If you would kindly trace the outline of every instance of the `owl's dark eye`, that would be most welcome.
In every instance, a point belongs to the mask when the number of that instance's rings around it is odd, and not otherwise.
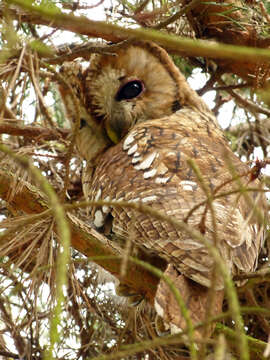
[[[128,82],[120,88],[116,96],[116,99],[117,101],[126,100],[132,99],[140,95],[144,88],[143,83],[139,80],[133,80]]]

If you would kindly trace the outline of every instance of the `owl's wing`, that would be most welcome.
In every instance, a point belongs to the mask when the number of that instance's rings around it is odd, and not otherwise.
[[[64,62],[60,69],[60,75],[62,79],[59,83],[58,87],[64,104],[65,114],[69,121],[74,131],[76,124],[78,127],[76,134],[76,144],[79,154],[88,161],[93,161],[99,153],[103,151],[108,145],[108,140],[103,131],[102,127],[96,124],[88,110],[86,109],[85,102],[85,94],[82,80],[83,76],[83,71],[80,59],[78,59],[71,62]]]
[[[149,121],[134,128],[121,143],[109,149],[101,158],[93,176],[93,180],[89,193],[92,200],[120,200],[145,204],[162,213],[179,221],[186,221],[189,226],[202,232],[206,238],[217,246],[223,259],[232,273],[251,271],[255,269],[263,237],[261,227],[257,222],[254,209],[239,192],[239,182],[245,186],[249,180],[247,176],[237,182],[230,181],[232,174],[228,167],[228,163],[239,174],[247,172],[248,168],[231,152],[220,130],[211,118],[190,109],[184,109],[169,117]],[[164,220],[157,219],[148,214],[123,207],[117,208],[104,206],[92,208],[93,221],[97,228],[102,228],[109,217],[112,222],[111,232],[122,238],[130,236],[137,245],[157,254],[175,266],[177,270],[189,278],[205,286],[210,286],[213,267],[213,260],[202,243],[188,234],[178,230],[171,224]],[[207,196],[203,187],[206,186],[216,197],[212,205],[214,216],[207,205]],[[193,158],[203,178],[203,184],[186,161]],[[261,200],[261,192],[253,192],[251,196],[257,205]],[[217,287],[223,287],[221,278]],[[218,195],[228,192],[233,192],[224,196]]]

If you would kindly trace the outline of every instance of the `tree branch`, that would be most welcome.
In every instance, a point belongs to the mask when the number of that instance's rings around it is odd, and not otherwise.
[[[55,140],[59,139],[59,135],[65,139],[70,134],[70,130],[64,129],[59,128],[55,129],[44,128],[40,126],[35,126],[25,125],[23,120],[20,120],[0,118],[0,134],[6,134],[14,136],[22,136],[30,138],[42,138],[42,140]]]
[[[264,26],[266,32],[269,25],[267,18],[265,22],[263,18],[266,15],[262,13],[262,8],[254,6],[249,6],[248,1],[244,3],[237,0],[221,0],[213,2],[200,2],[195,4],[187,15],[190,24],[195,32],[196,37],[218,41],[225,44],[238,45],[250,47],[265,48],[269,48],[270,44],[270,38],[262,36]],[[255,85],[258,86],[257,81],[257,77],[262,74],[266,81],[269,76],[270,72],[269,64],[258,58],[256,63],[243,58],[238,61],[225,59],[216,60],[217,65],[226,72],[234,73],[248,80],[253,80]],[[185,5],[193,4],[194,0],[187,0]]]
[[[242,123],[232,126],[230,126],[227,130],[230,134],[240,139],[242,135],[246,133],[251,133],[258,132],[259,128],[262,133],[267,134],[270,132],[270,118],[266,118],[266,119],[258,121],[260,122],[258,123],[252,122],[246,123]],[[254,144],[255,146],[259,146],[261,144]]]
[[[219,59],[219,66],[227,72],[233,72],[249,80],[256,80],[254,74],[258,74],[258,63],[262,64],[270,61],[270,51],[263,48],[269,46],[270,39],[257,39],[257,41],[251,43],[249,38],[240,40],[247,46],[238,46],[226,45],[225,43],[240,45],[240,41],[233,40],[242,35],[233,28],[230,34],[230,38],[220,35],[218,39],[223,42],[223,44],[201,40],[196,40],[168,35],[158,31],[142,29],[133,29],[121,27],[110,23],[90,20],[85,17],[62,13],[59,8],[51,8],[43,6],[34,6],[29,3],[22,0],[5,0],[9,5],[9,15],[17,19],[19,15],[23,22],[46,25],[51,27],[70,31],[91,37],[102,38],[108,41],[116,42],[134,38],[144,40],[151,40],[166,48],[169,52],[184,56],[202,56],[208,58],[212,58]],[[206,12],[207,8],[196,7],[192,15],[199,20],[199,15]],[[213,33],[208,34],[208,38],[213,38],[215,33],[219,34],[220,28]],[[0,17],[3,17],[5,7],[0,8]],[[211,22],[209,26],[212,29],[210,25],[216,21],[216,17],[210,17]],[[224,9],[215,7],[213,11],[217,12]],[[205,27],[209,18],[205,17],[201,21],[205,21]],[[228,20],[224,25],[224,31],[228,28]],[[249,46],[257,46],[261,48],[253,48]],[[19,6],[22,9],[18,9],[15,5]],[[265,71],[269,67],[264,67]]]
[[[128,263],[128,268],[124,277],[120,277],[121,265],[121,259],[118,252],[111,246],[107,238],[90,227],[85,228],[78,223],[73,222],[69,216],[69,221],[71,228],[71,243],[73,248],[90,258],[95,257],[94,262],[100,265],[106,270],[118,278],[125,284],[142,294],[152,303],[156,290],[159,279],[141,267],[133,263]],[[4,200],[9,202],[9,205],[28,214],[37,214],[43,212],[48,209],[45,201],[39,191],[25,182],[20,191],[10,201],[9,195],[13,182],[13,176],[0,170],[0,197]]]

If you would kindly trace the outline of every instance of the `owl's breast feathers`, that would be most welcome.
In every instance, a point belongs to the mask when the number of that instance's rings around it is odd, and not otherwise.
[[[213,225],[213,217],[207,203],[207,196],[202,184],[186,160],[191,159],[196,163],[203,178],[203,182],[214,196],[213,209],[216,226],[216,244],[223,258],[232,274],[252,271],[256,268],[259,250],[263,239],[263,231],[255,215],[254,205],[249,205],[246,196],[257,206],[264,202],[262,192],[242,193],[238,191],[249,185],[249,176],[241,177],[231,182],[234,172],[240,175],[248,172],[248,167],[239,160],[232,152],[210,113],[203,113],[185,108],[170,116],[136,125],[121,142],[107,150],[101,157],[93,176],[89,198],[93,200],[140,202],[180,221],[185,221],[190,226],[203,232],[208,240],[214,242]],[[97,228],[103,228],[110,213],[112,217],[112,233],[120,237],[130,236],[137,245],[155,252],[174,265],[179,272],[202,285],[210,286],[213,267],[213,260],[204,245],[197,240],[178,230],[171,224],[130,208],[104,206],[92,208],[93,221]],[[217,288],[223,288],[221,277],[218,281]],[[251,187],[258,186],[257,180]]]

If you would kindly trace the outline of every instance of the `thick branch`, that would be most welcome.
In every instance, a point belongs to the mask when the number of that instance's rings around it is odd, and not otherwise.
[[[165,47],[169,52],[186,56],[200,56],[219,59],[219,64],[225,71],[233,71],[241,76],[250,80],[250,74],[254,76],[258,70],[258,65],[270,60],[270,51],[262,48],[268,46],[268,42],[264,39],[260,41],[251,42],[247,40],[242,43],[233,40],[241,35],[241,31],[234,28],[231,30],[231,37],[226,37],[227,41],[224,40],[221,34],[219,37],[220,41],[235,44],[240,44],[261,46],[261,49],[240,46],[234,47],[234,46],[199,40],[195,40],[167,35],[158,31],[142,29],[131,29],[120,27],[116,25],[104,22],[90,20],[85,17],[64,14],[57,10],[49,8],[33,6],[21,0],[8,0],[7,2],[11,4],[9,15],[17,19],[20,14],[21,20],[33,24],[41,24],[56,28],[73,32],[91,37],[102,38],[109,41],[118,42],[127,39],[135,38],[146,40],[152,40]],[[202,15],[200,9],[196,7],[194,14],[195,19],[205,22],[206,27],[208,17],[203,17],[203,20],[199,19],[199,15]],[[214,17],[209,19],[211,25],[217,19]],[[14,5],[20,5],[24,10],[18,10]],[[222,29],[226,31],[228,24],[228,20]],[[207,36],[212,39],[214,35],[212,32]],[[221,28],[217,29],[217,36]],[[216,7],[215,12],[220,11]],[[0,13],[3,17],[3,9]],[[204,9],[204,13],[209,10]]]
[[[198,38],[211,39],[227,44],[251,47],[266,48],[270,48],[270,38],[262,36],[262,26],[269,27],[268,19],[264,19],[264,14],[260,14],[260,9],[255,9],[250,6],[247,1],[243,5],[243,2],[236,0],[220,0],[213,2],[197,2],[187,15],[188,19]],[[218,59],[216,62],[222,70],[236,74],[246,79],[251,80],[258,86],[257,79],[258,75],[266,80],[270,73],[268,64],[264,63],[262,59],[256,63],[243,58],[238,61],[229,60],[225,59]],[[188,0],[184,3],[192,3],[192,0]]]
[[[72,236],[71,245],[72,243],[73,248],[90,258],[95,256],[95,262],[101,266],[112,274],[120,279],[121,260],[117,251],[112,248],[107,238],[97,232],[93,229],[84,228],[70,221]],[[19,193],[18,192],[12,200],[9,199],[9,195],[12,185],[12,176],[0,171],[0,197],[10,203],[9,205],[28,214],[37,214],[47,210],[46,202],[42,198],[41,194],[31,186],[28,186],[26,182]],[[147,299],[152,303],[154,297],[158,281],[158,279],[153,275],[137,265],[133,264],[129,264],[124,278],[121,278],[121,282],[131,287],[139,293],[144,294]],[[104,257],[109,256],[111,259],[98,259],[97,256]],[[116,255],[116,260],[111,257]]]

